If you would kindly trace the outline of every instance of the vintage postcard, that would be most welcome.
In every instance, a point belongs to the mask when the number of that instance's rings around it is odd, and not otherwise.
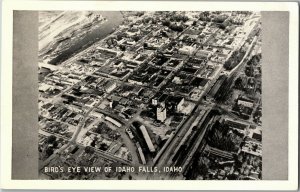
[[[267,3],[151,1],[73,1],[4,1],[2,15],[1,88],[1,187],[8,189],[16,188],[29,189],[175,189],[187,190],[194,189],[228,190],[232,189],[261,190],[297,190],[298,184],[298,5],[294,3]]]

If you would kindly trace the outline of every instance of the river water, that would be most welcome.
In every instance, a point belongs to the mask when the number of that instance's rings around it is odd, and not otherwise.
[[[100,13],[100,14],[108,20],[92,31],[86,34],[86,36],[80,39],[71,46],[66,50],[62,51],[58,56],[49,61],[49,63],[54,65],[58,65],[69,58],[73,55],[90,46],[96,42],[106,37],[113,32],[118,26],[122,24],[123,20],[123,16],[121,12],[119,11],[104,11]]]

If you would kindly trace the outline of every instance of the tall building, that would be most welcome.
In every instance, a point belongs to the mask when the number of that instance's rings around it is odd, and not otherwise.
[[[159,105],[157,108],[157,120],[161,121],[161,122],[165,121],[166,117],[166,108],[163,106]]]
[[[156,106],[158,103],[158,102],[157,98],[153,98],[152,101],[152,105]]]

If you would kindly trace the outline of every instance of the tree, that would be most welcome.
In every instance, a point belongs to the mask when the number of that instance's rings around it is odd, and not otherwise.
[[[55,149],[58,145],[58,142],[56,141],[53,142],[53,146]]]
[[[208,172],[208,168],[206,164],[202,163],[199,165],[199,174],[203,176],[207,176],[206,175]]]
[[[140,40],[142,38],[139,36],[135,36],[131,38],[136,42]]]
[[[183,30],[183,26],[181,25],[178,26],[178,25],[173,24],[169,26],[171,30],[179,32],[182,32]]]
[[[235,88],[242,90],[244,88],[243,85],[243,81],[241,77],[238,77],[235,82]]]
[[[210,21],[209,15],[211,14],[207,11],[203,12],[200,14],[200,20],[203,21]]]
[[[138,12],[137,11],[136,16],[140,17],[144,15],[144,12]]]
[[[208,17],[210,15],[209,11],[204,11],[203,13],[204,17]]]
[[[46,149],[46,153],[48,157],[52,155],[54,151],[52,147],[50,147]]]
[[[50,135],[47,139],[47,143],[51,144],[55,143],[53,142],[56,141],[56,136],[54,135]]]
[[[119,179],[117,180],[122,180],[122,175],[119,174],[117,178]]]
[[[238,178],[239,177],[233,174],[231,174],[227,176],[228,180],[237,180]]]
[[[92,154],[94,153],[94,148],[90,147],[91,146],[86,146],[85,149],[85,153]]]
[[[226,26],[227,25],[225,25],[222,23],[218,25],[219,28],[225,30]]]
[[[189,20],[187,16],[183,15],[175,15],[171,17],[171,19],[178,22],[182,21],[185,22]]]
[[[126,50],[126,46],[124,45],[120,45],[119,47],[121,51],[125,51]]]
[[[148,43],[144,43],[143,46],[145,48],[149,47],[148,46]]]
[[[102,127],[97,127],[95,130],[96,133],[101,134],[102,132]]]
[[[169,20],[163,20],[162,23],[163,26],[165,26],[169,27],[171,23]]]
[[[101,143],[99,149],[104,150],[102,151],[106,151],[108,148],[107,144],[103,143]]]
[[[253,150],[255,153],[258,148],[258,145],[253,145]]]
[[[96,141],[97,140],[93,140],[91,144],[92,147],[95,147]]]
[[[147,17],[143,19],[143,23],[149,23],[149,22],[153,20],[151,19],[153,18]]]

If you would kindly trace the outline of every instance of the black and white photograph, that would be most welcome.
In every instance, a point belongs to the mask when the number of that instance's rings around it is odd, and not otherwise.
[[[4,0],[2,10],[1,39],[1,189],[40,189],[95,190],[296,190],[298,186],[298,58],[299,12],[296,2],[234,2],[162,1],[29,1],[25,3]]]
[[[201,12],[185,11],[158,11],[152,12],[130,11],[97,12],[89,11],[39,11],[39,18],[39,134],[39,166],[41,179],[139,179],[240,180],[262,180],[262,145],[261,66],[261,24],[259,12],[243,11],[205,11]],[[106,166],[112,171],[103,172]],[[77,168],[69,170],[70,165]]]

